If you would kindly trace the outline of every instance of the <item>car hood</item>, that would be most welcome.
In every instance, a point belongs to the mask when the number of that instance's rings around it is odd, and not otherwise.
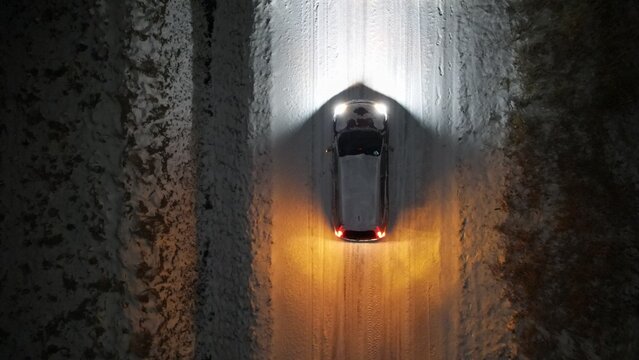
[[[386,128],[385,116],[376,111],[372,102],[352,102],[354,103],[349,103],[345,113],[335,118],[335,130],[338,132],[342,131],[348,127],[348,121],[353,120],[357,123],[363,121],[371,120],[374,128],[383,132]],[[368,127],[367,125],[363,127]]]
[[[360,155],[344,156],[338,158],[339,166],[338,176],[339,186],[339,206],[341,222],[344,227],[348,230],[361,231],[374,230],[376,226],[380,225],[381,214],[380,207],[380,182],[381,156]]]

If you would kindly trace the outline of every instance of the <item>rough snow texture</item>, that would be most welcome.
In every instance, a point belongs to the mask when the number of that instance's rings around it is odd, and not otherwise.
[[[269,73],[268,2],[229,1],[217,7],[215,2],[129,1],[114,5],[108,2],[57,2],[8,5],[2,9],[2,125],[2,168],[0,224],[2,230],[0,356],[9,358],[18,356],[76,358],[257,358],[267,356],[269,344],[269,223],[270,179],[263,175],[269,167]]]
[[[514,71],[511,44],[506,1],[461,2],[458,19],[453,27],[458,34],[458,41],[455,48],[459,55],[459,83],[454,86],[459,98],[458,107],[454,110],[459,118],[457,143],[456,170],[460,208],[459,240],[462,247],[460,256],[462,285],[460,316],[461,320],[459,356],[465,358],[500,359],[517,357],[517,348],[511,338],[512,311],[506,298],[503,284],[497,282],[492,270],[504,256],[500,248],[501,238],[495,227],[503,221],[505,215],[500,196],[505,190],[507,167],[503,152],[504,132],[509,113],[510,84]]]
[[[194,168],[191,154],[191,98],[193,90],[191,70],[190,38],[190,8],[182,2],[166,0],[152,2],[141,0],[128,2],[123,51],[124,61],[124,96],[120,96],[121,116],[123,135],[126,141],[120,162],[123,170],[121,188],[123,195],[122,213],[118,229],[123,283],[132,296],[125,296],[124,313],[131,325],[128,351],[140,357],[173,358],[192,355],[195,342],[193,330],[195,265],[196,259],[194,196]]]
[[[635,1],[570,1],[540,3],[536,1],[519,0],[513,2],[513,47],[517,50],[518,90],[508,127],[507,151],[511,169],[505,201],[508,215],[500,228],[505,236],[505,257],[500,270],[508,285],[508,292],[517,312],[515,334],[523,355],[532,358],[611,359],[636,359],[639,355],[639,133],[639,49],[636,45],[639,40],[639,4]]]
[[[0,354],[3,359],[29,356],[35,358],[132,358],[139,357],[174,358],[192,355],[195,335],[193,331],[193,285],[195,278],[194,188],[190,144],[191,67],[189,7],[172,1],[144,2],[129,1],[114,6],[108,1],[82,2],[55,2],[3,3],[2,14],[2,117],[1,136],[2,172],[0,212],[1,233]]]
[[[205,1],[195,3],[194,32],[195,69],[194,126],[198,160],[197,183],[198,196],[197,205],[198,259],[197,341],[196,358],[235,359],[267,357],[270,343],[269,309],[270,219],[270,179],[267,173],[270,161],[268,134],[270,127],[270,114],[268,98],[269,74],[268,1],[227,1],[216,4]]]

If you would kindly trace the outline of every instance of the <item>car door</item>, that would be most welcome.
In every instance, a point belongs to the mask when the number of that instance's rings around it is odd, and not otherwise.
[[[389,170],[389,145],[386,137],[384,137],[381,154],[381,170],[380,174],[381,178],[380,184],[381,184],[380,188],[381,196],[380,195],[382,209],[380,209],[382,213],[382,225],[386,226],[388,220],[389,198],[388,194]]]
[[[331,154],[332,164],[331,163],[332,186],[332,203],[331,210],[333,225],[336,226],[340,225],[339,203],[339,180],[338,182],[339,174],[338,159],[339,149],[337,148],[338,142],[338,135],[336,135],[333,142]]]

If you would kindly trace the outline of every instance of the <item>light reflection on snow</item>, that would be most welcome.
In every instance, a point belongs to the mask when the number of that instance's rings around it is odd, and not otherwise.
[[[435,6],[420,6],[411,2],[385,9],[374,1],[336,1],[309,9],[303,2],[284,1],[285,6],[275,6],[274,10],[277,26],[273,49],[274,74],[272,102],[275,121],[272,127],[274,138],[292,131],[334,95],[355,84],[363,84],[396,100],[416,118],[424,120],[426,126],[435,127],[435,123],[441,116],[440,104],[442,81],[440,70],[443,66],[431,47],[426,48],[422,42],[437,42],[443,31],[434,17]],[[424,41],[419,37],[420,32],[430,34]],[[290,14],[302,14],[294,17]]]
[[[415,198],[402,200],[407,207],[400,210],[383,241],[367,244],[349,243],[336,238],[322,203],[327,195],[325,187],[331,176],[319,154],[329,142],[321,127],[309,120],[326,106],[326,121],[330,123],[335,105],[350,98],[333,98],[355,84],[362,84],[396,101],[418,122],[424,132],[436,133],[442,116],[440,99],[443,79],[439,72],[441,54],[435,44],[442,32],[436,5],[427,2],[327,1],[315,5],[297,1],[283,1],[274,5],[273,88],[271,99],[273,119],[271,127],[274,152],[272,262],[274,329],[274,357],[319,358],[417,358],[443,343],[446,330],[435,327],[447,321],[445,311],[440,311],[456,282],[442,283],[442,278],[454,279],[454,275],[442,275],[441,244],[455,240],[446,237],[452,225],[443,220],[444,203],[452,200],[436,195],[448,175],[422,186],[417,180],[410,183],[410,192]],[[389,123],[393,126],[392,109],[389,105]],[[419,164],[422,169],[427,157],[422,157]]]

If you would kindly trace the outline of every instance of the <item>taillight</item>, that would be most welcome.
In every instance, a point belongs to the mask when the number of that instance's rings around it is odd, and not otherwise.
[[[377,237],[377,239],[380,239],[384,237],[385,235],[385,231],[381,230],[379,226],[378,225],[375,229],[375,233]]]
[[[335,230],[335,235],[340,238],[342,237],[344,233],[344,229],[343,225],[341,225],[336,229]]]

